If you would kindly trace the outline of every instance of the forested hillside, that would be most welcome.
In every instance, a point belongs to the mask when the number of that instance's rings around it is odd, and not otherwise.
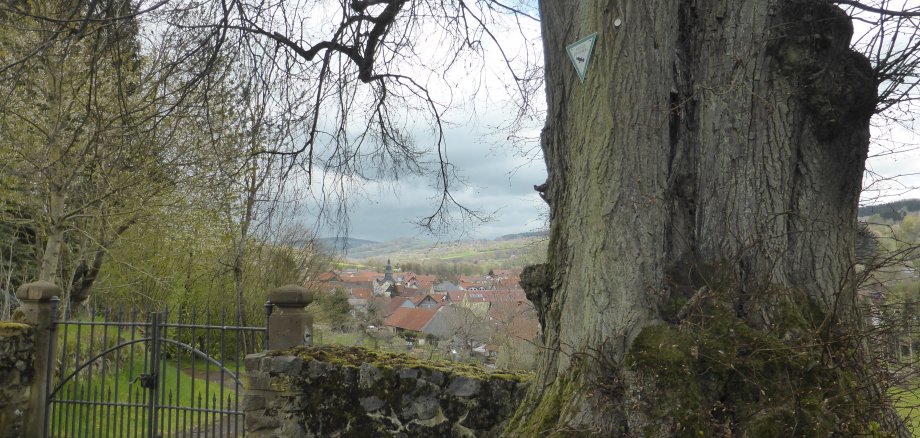
[[[875,215],[884,220],[899,220],[904,218],[907,213],[920,211],[920,199],[910,199],[906,200],[900,200],[882,204],[860,207],[858,214],[860,218],[866,219]]]

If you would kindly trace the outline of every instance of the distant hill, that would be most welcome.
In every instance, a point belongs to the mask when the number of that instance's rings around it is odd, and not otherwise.
[[[523,232],[521,237],[506,236],[493,240],[471,240],[439,242],[415,238],[397,239],[350,248],[345,256],[349,261],[362,261],[372,259],[384,260],[391,259],[394,264],[409,262],[434,262],[482,264],[507,268],[522,267],[527,264],[542,262],[545,257],[547,241],[545,233],[537,233],[533,236]]]
[[[423,253],[429,250],[438,244],[436,242],[417,238],[400,238],[391,240],[369,244],[351,248],[347,251],[346,258],[353,260],[358,260],[379,257],[391,257],[396,254],[415,253]]]
[[[353,250],[364,246],[377,244],[378,242],[353,238],[331,237],[327,237],[325,238],[317,238],[315,242],[321,247],[327,251],[337,253],[350,252]]]
[[[920,211],[920,199],[908,199],[870,206],[860,207],[857,215],[862,218],[869,217],[878,214],[884,219],[894,221],[899,221],[905,217],[906,213]]]
[[[536,231],[534,232],[528,232],[513,234],[504,235],[499,237],[493,240],[499,241],[504,240],[510,240],[522,238],[537,237],[549,237],[549,231]]]

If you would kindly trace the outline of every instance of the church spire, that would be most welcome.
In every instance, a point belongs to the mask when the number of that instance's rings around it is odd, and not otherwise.
[[[388,259],[386,267],[384,281],[389,281],[393,283],[395,283],[395,281],[392,274],[392,267],[390,261],[390,259]]]

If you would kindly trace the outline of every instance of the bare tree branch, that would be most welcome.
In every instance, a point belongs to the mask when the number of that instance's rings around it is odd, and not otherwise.
[[[848,5],[866,11],[878,14],[902,17],[920,17],[920,11],[906,10],[900,11],[873,7],[854,0],[833,0],[833,3]]]

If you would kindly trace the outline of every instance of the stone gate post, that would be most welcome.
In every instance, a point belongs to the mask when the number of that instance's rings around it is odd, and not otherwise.
[[[54,284],[44,281],[38,281],[21,285],[17,290],[16,295],[22,304],[19,309],[22,313],[22,321],[33,326],[34,331],[35,360],[33,369],[34,377],[31,389],[29,409],[25,419],[24,430],[24,437],[38,437],[43,436],[47,412],[48,377],[52,368],[53,354],[56,339],[52,324],[56,316],[61,289]]]
[[[269,316],[268,325],[268,350],[280,350],[302,345],[308,346],[312,345],[313,321],[312,316],[304,308],[312,302],[312,293],[306,288],[292,284],[273,289],[269,293],[269,300],[275,308]]]

